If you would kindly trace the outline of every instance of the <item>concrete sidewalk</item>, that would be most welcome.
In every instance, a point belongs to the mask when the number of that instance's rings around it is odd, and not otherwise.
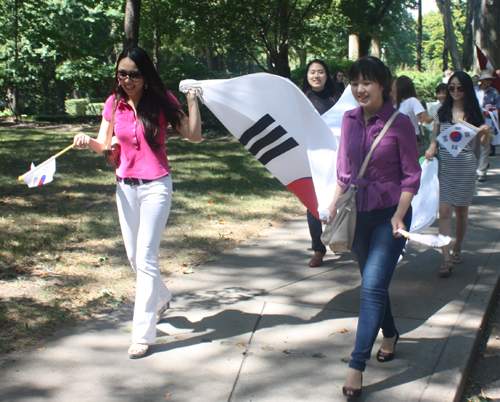
[[[217,257],[216,261],[196,269],[194,274],[175,278],[169,286],[174,295],[172,308],[158,326],[158,344],[151,347],[149,355],[141,360],[130,360],[126,353],[130,340],[132,303],[119,311],[79,326],[64,329],[31,351],[10,353],[0,364],[0,401],[51,401],[60,402],[99,401],[246,402],[345,401],[341,391],[354,341],[359,307],[359,272],[352,252],[336,256],[329,252],[323,267],[311,269],[306,265],[312,254],[306,220],[304,216]],[[442,260],[440,251],[411,243],[404,260],[398,266],[390,289],[394,315],[401,335],[394,361],[382,364],[373,358],[380,345],[381,335],[375,345],[372,357],[364,374],[362,401],[459,401],[476,344],[482,334],[481,327],[495,293],[500,271],[499,237],[500,199],[500,159],[492,158],[487,182],[478,185],[478,193],[470,210],[470,223],[463,250],[464,262],[456,266],[450,278],[437,278],[437,272]],[[437,234],[437,222],[428,232]]]

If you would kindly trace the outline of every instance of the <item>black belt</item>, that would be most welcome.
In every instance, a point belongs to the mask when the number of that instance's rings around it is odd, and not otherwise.
[[[127,185],[133,186],[134,185],[140,185],[152,182],[153,180],[140,179],[134,178],[122,178],[117,176],[117,180],[118,182],[122,182]]]

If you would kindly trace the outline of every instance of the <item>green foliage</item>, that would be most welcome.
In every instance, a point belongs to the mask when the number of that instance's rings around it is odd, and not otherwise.
[[[20,88],[21,101],[24,111],[30,114],[40,114],[59,113],[64,111],[64,100],[73,90],[100,92],[109,88],[109,66],[115,62],[115,45],[120,41],[120,30],[116,28],[123,25],[123,2],[119,0],[33,0],[29,1],[1,0],[0,5],[0,90],[4,92],[16,85]],[[16,25],[18,30],[17,49],[14,34]],[[15,17],[15,4],[18,4],[17,21]]]
[[[0,118],[10,117],[14,115],[13,114],[11,110],[7,108],[6,108],[1,112],[0,113]]]
[[[34,115],[29,118],[34,121],[46,123],[65,124],[87,124],[96,125],[101,122],[101,116],[96,115],[90,116],[82,116],[60,115]]]
[[[87,100],[85,99],[70,99],[65,101],[65,110],[67,114],[75,116],[82,116],[86,115],[87,105]]]
[[[408,76],[413,82],[417,93],[417,97],[421,103],[432,102],[436,101],[435,89],[442,81],[443,77],[443,73],[440,71],[430,71],[422,73],[414,70],[403,69],[396,71],[395,76],[399,76],[404,75]]]
[[[397,24],[392,24],[385,27],[381,44],[384,49],[384,62],[391,68],[402,66],[415,66],[416,62],[417,25],[411,14],[406,10],[400,12],[399,20]]]
[[[443,68],[444,36],[444,31],[442,15],[438,12],[433,12],[423,15],[423,32],[422,51],[423,67],[427,69],[432,69]],[[464,44],[463,34],[465,30],[466,16],[467,1],[463,0],[452,0],[452,18],[457,42],[461,58],[463,53],[463,42]]]
[[[95,103],[88,103],[86,109],[86,115],[91,116],[101,115],[103,108],[104,110],[105,103],[103,102],[99,102]]]

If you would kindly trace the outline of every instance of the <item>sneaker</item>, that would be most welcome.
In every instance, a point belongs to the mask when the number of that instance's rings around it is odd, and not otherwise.
[[[486,176],[478,176],[477,181],[480,182],[485,182],[486,180]]]

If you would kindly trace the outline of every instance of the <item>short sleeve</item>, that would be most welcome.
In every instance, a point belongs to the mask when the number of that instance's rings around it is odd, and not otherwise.
[[[418,116],[421,113],[425,111],[424,107],[422,105],[418,100],[417,98],[410,98],[411,105],[414,115]]]
[[[438,113],[441,107],[441,104],[436,110],[434,114],[434,122],[439,125],[441,124],[440,120],[439,119]]]
[[[109,96],[105,102],[105,105],[102,112],[102,115],[109,123],[111,120],[113,108],[114,99],[114,95]]]

